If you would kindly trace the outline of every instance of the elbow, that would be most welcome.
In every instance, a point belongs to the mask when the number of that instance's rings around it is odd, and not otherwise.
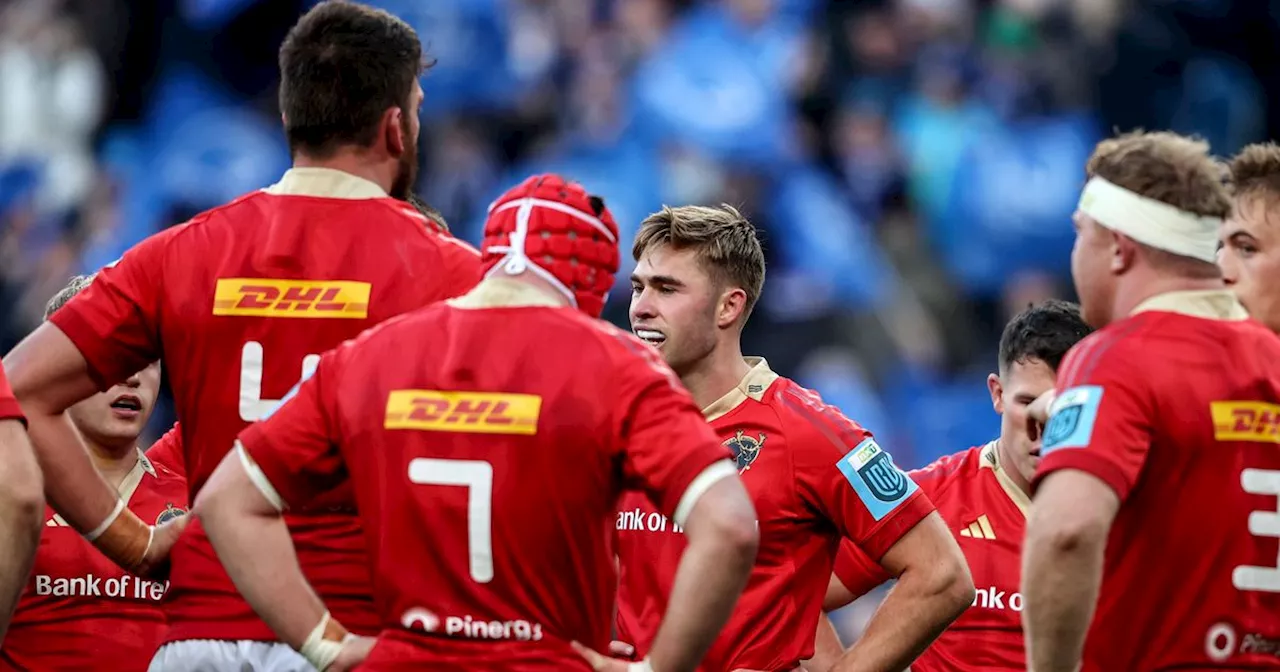
[[[940,613],[948,623],[959,617],[974,601],[976,593],[971,573],[962,551],[952,538],[947,552],[939,555],[928,576],[924,579],[922,587],[932,603],[937,605]]]
[[[43,481],[41,472],[32,455],[20,461],[22,465],[11,465],[9,482],[0,489],[0,510],[8,511],[22,528],[34,530],[37,535],[40,531],[46,505],[43,489]]]
[[[1026,544],[1028,551],[1032,549],[1046,551],[1053,556],[1065,556],[1088,552],[1104,544],[1108,528],[1107,522],[1098,517],[1083,515],[1067,515],[1051,517],[1033,515],[1028,527],[1028,538]]]

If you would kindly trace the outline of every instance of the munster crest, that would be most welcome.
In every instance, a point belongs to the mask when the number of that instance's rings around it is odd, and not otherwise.
[[[749,436],[740,430],[733,436],[722,443],[731,450],[735,459],[737,467],[740,473],[744,472],[749,469],[758,456],[761,449],[767,438],[763,432],[754,437]]]
[[[166,509],[160,513],[156,520],[156,525],[160,525],[185,515],[187,512],[183,509],[175,507],[172,503],[166,503]]]

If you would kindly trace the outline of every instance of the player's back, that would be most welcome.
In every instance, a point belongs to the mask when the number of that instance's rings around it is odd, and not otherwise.
[[[368,661],[369,670],[390,670],[417,663],[441,670],[544,670],[589,669],[567,645],[573,639],[601,650],[608,644],[616,579],[612,545],[612,525],[620,491],[641,460],[627,443],[628,417],[619,409],[642,403],[658,406],[650,416],[670,425],[657,449],[675,457],[678,444],[705,438],[702,455],[686,453],[684,459],[651,460],[645,468],[682,491],[705,467],[725,457],[690,400],[645,345],[610,326],[585,317],[573,309],[531,305],[479,308],[472,295],[385,324],[343,350],[340,378],[321,381],[339,395],[340,444],[374,555],[375,595],[387,628]]]
[[[143,350],[157,340],[174,394],[192,500],[246,424],[261,419],[301,379],[311,374],[321,354],[382,320],[463,292],[479,278],[479,256],[474,250],[427,227],[425,219],[405,203],[387,197],[377,186],[347,174],[325,169],[293,169],[277,184],[210,211],[139,244],[113,268],[105,269],[85,295],[96,304],[118,291],[136,298],[148,324],[101,334]],[[375,627],[364,548],[349,492],[339,488],[310,509],[287,516],[303,569],[335,616],[358,633]],[[238,595],[196,520],[172,552],[173,569],[170,613],[173,623],[167,641],[188,639],[275,640],[275,636]],[[73,331],[82,319],[93,327],[98,316],[83,308],[57,325]],[[117,363],[94,363],[90,352],[91,369],[100,377]]]
[[[1119,366],[1137,381],[1130,403],[1142,406],[1152,426],[1133,429],[1151,431],[1150,450],[1115,520],[1107,546],[1103,585],[1086,649],[1086,669],[1275,669],[1280,663],[1280,526],[1275,525],[1280,473],[1280,339],[1252,320],[1213,320],[1170,312],[1144,312],[1087,338],[1063,375],[1069,379],[1088,366]]]

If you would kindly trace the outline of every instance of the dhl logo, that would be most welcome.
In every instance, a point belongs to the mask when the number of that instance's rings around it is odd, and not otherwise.
[[[388,397],[384,425],[388,429],[405,429],[427,431],[536,435],[542,398],[536,395],[520,394],[423,390],[393,390]]]
[[[1280,443],[1280,405],[1265,402],[1251,401],[1217,401],[1211,403],[1211,413],[1214,425],[1215,439],[1222,441],[1239,441],[1273,443]]]
[[[222,278],[216,284],[213,314],[224,316],[250,316],[269,317],[362,319],[367,317],[371,287],[370,283],[353,281],[320,281],[241,278]]]

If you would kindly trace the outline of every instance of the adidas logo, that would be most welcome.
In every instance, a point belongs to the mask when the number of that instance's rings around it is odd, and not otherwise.
[[[45,522],[45,526],[50,527],[69,527],[69,524],[58,514],[55,515]]]
[[[973,522],[959,532],[960,536],[988,540],[995,540],[996,536],[990,523],[988,518],[985,514],[980,516]]]

